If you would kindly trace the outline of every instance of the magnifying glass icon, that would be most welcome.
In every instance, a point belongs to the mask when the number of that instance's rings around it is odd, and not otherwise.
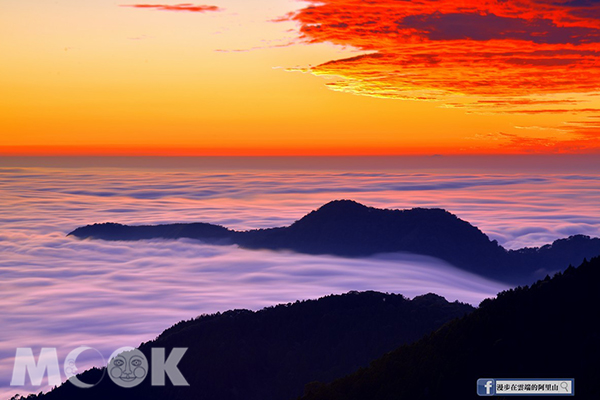
[[[560,387],[566,391],[567,392],[569,392],[569,387],[568,383],[563,381],[562,383],[561,381]]]

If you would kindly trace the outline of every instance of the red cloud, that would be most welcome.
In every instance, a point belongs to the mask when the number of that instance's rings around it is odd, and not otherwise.
[[[486,141],[495,141],[499,149],[505,152],[527,154],[537,154],[552,153],[557,154],[580,153],[597,153],[600,149],[600,145],[597,139],[597,129],[590,134],[585,132],[575,131],[573,136],[567,139],[552,137],[530,137],[500,132],[488,134],[474,139],[482,139]],[[478,149],[475,146],[471,149]]]
[[[200,5],[196,5],[185,3],[186,4],[168,5],[140,4],[128,5],[122,5],[122,7],[145,8],[167,11],[176,11],[199,12],[216,11],[220,11],[220,8],[216,6]]]
[[[489,102],[497,106],[502,98],[529,97],[539,95],[597,92],[600,88],[600,2],[589,0],[525,0],[517,2],[501,0],[422,0],[418,1],[308,0],[313,4],[301,10],[290,18],[300,23],[302,38],[311,43],[327,42],[342,45],[350,45],[372,53],[350,58],[331,61],[310,69],[315,75],[328,75],[341,78],[328,85],[334,90],[379,97],[438,100],[463,95],[499,100]]]

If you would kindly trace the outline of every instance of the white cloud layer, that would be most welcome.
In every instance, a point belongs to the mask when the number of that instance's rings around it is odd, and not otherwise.
[[[110,221],[135,224],[204,221],[239,229],[287,225],[331,199],[351,198],[369,205],[388,208],[442,207],[473,223],[508,248],[542,244],[577,232],[599,236],[600,218],[600,177],[588,175],[461,175],[377,173],[257,172],[148,171],[142,170],[11,168],[0,171],[0,398],[8,397],[17,392],[39,392],[40,388],[9,388],[16,347],[58,347],[61,356],[80,345],[93,346],[107,356],[118,347],[137,344],[152,338],[177,321],[198,315],[235,308],[257,309],[269,305],[354,290],[374,290],[401,293],[410,297],[430,292],[475,304],[507,287],[458,270],[441,261],[425,257],[405,255],[355,259],[263,251],[248,251],[232,246],[212,247],[192,240],[125,242],[81,241],[64,236],[72,229],[89,223]]]

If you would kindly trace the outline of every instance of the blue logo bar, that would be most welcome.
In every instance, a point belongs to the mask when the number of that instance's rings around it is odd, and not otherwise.
[[[480,396],[574,396],[574,378],[533,378],[529,379],[517,378],[482,378],[477,380],[477,394]]]

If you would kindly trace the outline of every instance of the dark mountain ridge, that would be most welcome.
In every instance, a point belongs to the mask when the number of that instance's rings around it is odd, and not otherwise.
[[[298,301],[267,308],[259,311],[235,310],[203,316],[176,324],[162,333],[154,340],[140,345],[139,349],[150,359],[151,348],[164,347],[168,355],[173,347],[189,348],[178,366],[190,387],[150,386],[148,378],[135,388],[121,388],[105,376],[98,386],[88,389],[80,389],[67,382],[47,394],[27,397],[33,399],[54,400],[159,399],[246,400],[289,400],[302,394],[305,383],[316,380],[330,381],[367,366],[369,362],[403,344],[412,342],[454,318],[460,317],[474,310],[472,306],[456,302],[450,302],[435,294],[422,295],[410,300],[401,295],[368,291],[326,296],[317,300]],[[97,382],[104,371],[92,368],[78,376],[84,382]]]
[[[600,348],[600,334],[597,328],[597,311],[600,307],[600,258],[595,258],[577,268],[571,267],[551,278],[547,277],[528,287],[519,287],[500,293],[497,298],[484,300],[473,313],[449,323],[433,333],[412,344],[403,346],[350,375],[328,384],[310,383],[302,400],[408,400],[453,398],[460,399],[476,399],[476,382],[478,378],[574,378],[576,397],[584,399],[600,399],[600,389],[598,385]]]
[[[576,235],[539,248],[528,248],[516,250],[506,250],[474,226],[445,210],[418,208],[407,210],[393,210],[368,207],[350,200],[337,200],[328,203],[287,227],[238,231],[231,230],[221,226],[206,223],[130,226],[112,223],[89,225],[75,229],[69,235],[84,239],[123,240],[194,238],[212,244],[234,244],[250,249],[290,250],[310,254],[328,254],[347,257],[359,257],[392,252],[407,252],[439,258],[467,271],[494,279],[517,284],[528,283],[549,273],[553,273],[570,264],[578,264],[583,260],[600,254],[600,239],[581,235]]]

